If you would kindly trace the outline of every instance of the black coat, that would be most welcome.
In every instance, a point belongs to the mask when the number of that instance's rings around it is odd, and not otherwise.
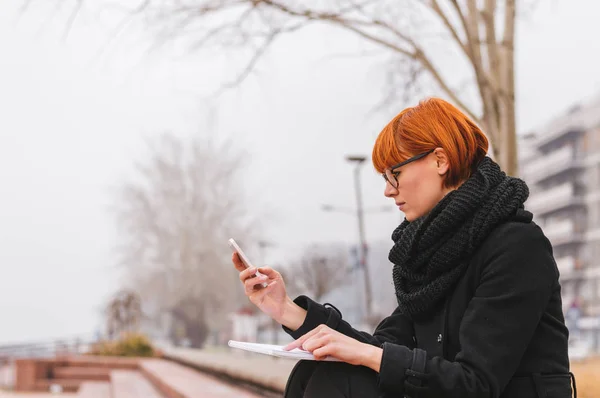
[[[335,307],[319,304],[304,296],[299,297],[294,301],[309,312],[304,323],[296,332],[284,328],[294,338],[298,338],[320,324],[326,324],[344,334],[363,342],[384,348],[378,383],[382,396],[405,396],[413,398],[470,398],[496,397],[507,398],[571,398],[571,385],[568,354],[568,331],[565,325],[562,309],[558,269],[553,258],[551,245],[539,227],[531,221],[531,213],[520,210],[513,219],[497,227],[474,253],[468,267],[447,299],[431,314],[412,320],[396,311],[380,323],[373,334],[357,331],[344,321]]]

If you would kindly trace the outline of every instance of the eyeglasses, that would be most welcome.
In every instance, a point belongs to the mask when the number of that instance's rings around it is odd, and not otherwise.
[[[382,175],[385,180],[393,187],[397,189],[398,187],[398,183],[397,178],[400,173],[399,171],[395,172],[394,170],[399,168],[405,165],[425,157],[436,150],[434,149],[425,152],[417,155],[395,165],[386,169]]]

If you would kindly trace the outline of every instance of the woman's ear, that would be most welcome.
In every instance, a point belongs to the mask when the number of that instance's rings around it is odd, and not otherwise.
[[[446,153],[443,148],[436,148],[434,152],[434,154],[436,158],[436,165],[438,174],[441,176],[445,175],[448,172],[449,168],[449,162],[448,157]]]

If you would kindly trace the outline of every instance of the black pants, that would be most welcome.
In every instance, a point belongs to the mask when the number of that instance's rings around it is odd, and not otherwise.
[[[293,368],[287,383],[284,398],[354,398],[358,397],[367,398],[380,396],[377,386],[377,373],[367,367],[350,365],[346,363],[338,362],[301,361]]]

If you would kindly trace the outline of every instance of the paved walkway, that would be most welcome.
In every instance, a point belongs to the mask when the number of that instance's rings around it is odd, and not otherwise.
[[[261,396],[246,390],[242,387],[233,385],[226,383],[222,380],[198,371],[181,364],[170,361],[149,359],[141,362],[141,370],[149,379],[154,381],[159,389],[164,392],[169,391],[172,396],[191,398],[261,398]],[[151,398],[148,394],[138,396],[146,398]]]
[[[45,393],[26,393],[6,392],[0,391],[0,398],[76,398],[79,396],[75,393],[63,393],[59,394]]]
[[[14,367],[13,367],[9,365],[4,365],[0,366],[0,388],[2,388],[6,386],[10,386],[14,384]]]
[[[199,369],[223,374],[231,378],[255,384],[273,390],[283,392],[289,375],[297,360],[280,358],[254,353],[248,353],[230,348],[226,348],[216,351],[181,348],[164,348],[166,355],[181,362]]]
[[[225,381],[220,378],[194,370],[173,362],[156,359],[144,359],[141,364],[145,375],[149,377],[148,381],[140,375],[138,371],[124,370],[112,370],[110,386],[113,398],[132,397],[146,398],[162,396],[156,389],[165,388],[169,391],[175,392],[177,396],[189,398],[262,398],[264,394],[248,390],[250,383],[273,390],[278,388],[269,385],[263,380],[256,380],[252,378],[252,374],[241,372],[236,364],[246,366],[251,370],[265,362],[248,360],[237,363],[238,358],[227,351],[207,353],[200,350],[172,349],[169,353],[174,357],[195,367],[205,369],[218,374],[229,374],[232,382]],[[0,398],[81,398],[86,395],[75,393],[64,393],[56,394],[40,392],[31,392],[27,393],[6,391],[0,390]],[[155,388],[150,386],[150,379],[159,384]],[[236,375],[235,372],[240,372],[242,377]],[[269,358],[265,358],[270,362],[274,362]],[[276,372],[271,368],[270,373]]]
[[[578,393],[578,398],[596,398],[600,397],[600,382],[598,381],[600,374],[600,357],[596,357],[574,362],[571,365],[571,371],[575,374]]]

